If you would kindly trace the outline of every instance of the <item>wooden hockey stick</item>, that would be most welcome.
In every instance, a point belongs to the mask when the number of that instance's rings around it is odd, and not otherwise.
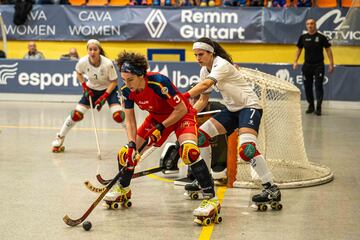
[[[124,171],[125,168],[122,168],[118,173],[112,180],[105,188],[105,189],[100,195],[91,205],[81,217],[77,219],[72,219],[67,215],[66,215],[63,217],[63,221],[69,226],[76,226],[83,222],[89,215],[103,198],[109,191],[112,187],[122,175]],[[145,148],[148,142],[148,140],[147,138],[138,151],[140,152]]]
[[[97,152],[98,150],[97,155],[98,159],[101,160],[101,154],[99,142],[97,130],[95,121],[93,105],[92,100],[92,98],[89,94],[90,109],[92,117],[93,128],[95,133],[96,142],[97,148]]]
[[[156,168],[152,168],[142,171],[138,172],[133,174],[132,179],[144,176],[162,171],[165,168],[163,167],[154,167]],[[84,184],[90,191],[98,193],[102,192],[106,190],[106,187],[96,187],[89,181],[85,181]],[[96,177],[101,184],[106,185],[108,184],[113,180],[111,179],[106,180],[102,178],[100,174],[99,173]]]

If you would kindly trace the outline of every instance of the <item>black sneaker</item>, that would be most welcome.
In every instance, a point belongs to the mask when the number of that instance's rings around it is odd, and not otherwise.
[[[314,106],[313,105],[309,105],[308,109],[304,112],[307,114],[309,114],[314,112]]]
[[[317,107],[315,111],[315,113],[317,116],[321,116],[322,114],[321,107]]]

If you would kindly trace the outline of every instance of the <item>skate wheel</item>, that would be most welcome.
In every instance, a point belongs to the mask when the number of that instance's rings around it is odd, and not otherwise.
[[[205,218],[203,221],[203,225],[206,226],[210,225],[211,221],[211,219],[209,218]]]
[[[281,210],[283,207],[284,206],[280,203],[278,203],[276,208],[277,210]]]
[[[215,223],[217,223],[217,224],[222,222],[222,217],[218,215],[215,217]]]
[[[128,208],[132,206],[132,202],[128,200],[123,203],[123,207]]]
[[[118,202],[114,202],[111,204],[111,208],[114,209],[118,209],[119,207],[119,203]]]
[[[195,192],[190,194],[190,198],[194,200],[197,200],[199,197],[198,193]]]
[[[267,205],[265,204],[262,204],[258,205],[258,210],[262,211],[262,212],[267,210]]]
[[[279,205],[275,202],[272,202],[270,206],[271,206],[272,209],[277,209],[277,205]]]

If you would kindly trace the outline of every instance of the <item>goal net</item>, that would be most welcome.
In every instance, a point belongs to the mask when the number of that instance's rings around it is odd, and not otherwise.
[[[263,110],[263,115],[260,127],[257,146],[265,158],[269,168],[273,175],[275,182],[282,188],[292,188],[310,186],[316,185],[328,182],[333,179],[333,175],[331,171],[328,167],[310,162],[307,157],[304,144],[301,116],[300,95],[300,90],[291,83],[268,74],[259,71],[246,68],[239,68],[245,77],[252,85],[260,100]],[[258,177],[249,164],[238,158],[236,180],[233,187],[257,188],[261,183]]]

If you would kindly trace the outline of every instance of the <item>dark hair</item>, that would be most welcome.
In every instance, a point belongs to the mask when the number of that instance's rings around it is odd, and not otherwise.
[[[144,74],[141,75],[145,75],[147,71],[148,67],[148,63],[145,57],[145,56],[142,55],[138,53],[132,53],[124,51],[117,56],[116,62],[120,70],[122,69],[122,65],[126,62]]]
[[[208,44],[214,48],[214,54],[215,56],[219,56],[223,58],[232,64],[233,64],[233,61],[231,56],[222,48],[220,44],[215,41],[214,41],[209,38],[204,37],[194,41],[197,42],[202,42]]]

